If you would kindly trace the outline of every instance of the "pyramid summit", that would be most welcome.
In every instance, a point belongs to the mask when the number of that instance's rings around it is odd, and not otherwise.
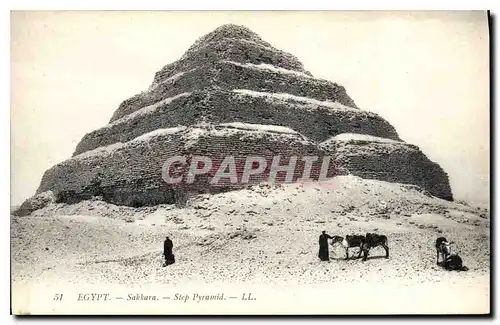
[[[180,60],[166,66],[155,75],[154,81],[152,87],[175,75],[175,73],[222,60],[244,63],[267,64],[297,72],[302,72],[311,75],[305,71],[302,64],[295,56],[277,49],[270,44],[261,39],[257,34],[245,27],[231,24],[227,24],[218,28],[197,40],[184,54]]]
[[[260,36],[246,27],[241,25],[231,24],[226,24],[217,28],[213,31],[203,36],[196,41],[188,50],[188,52],[192,51],[197,48],[205,46],[213,42],[218,42],[224,39],[229,39],[244,40],[265,46],[272,47],[269,43],[265,42]]]
[[[155,75],[149,88],[122,102],[106,126],[86,134],[77,146],[73,156],[46,171],[35,196],[24,203],[18,213],[27,214],[50,201],[72,203],[97,197],[115,204],[133,206],[153,205],[176,202],[187,193],[199,193],[231,190],[240,187],[227,185],[215,187],[210,181],[227,157],[234,157],[239,179],[248,157],[260,156],[270,165],[275,156],[285,157],[283,164],[290,163],[293,157],[299,157],[292,179],[299,182],[300,175],[306,168],[300,157],[312,156],[331,159],[328,169],[313,165],[311,173],[313,178],[324,172],[327,177],[343,174],[350,174],[364,178],[415,185],[432,195],[449,200],[453,199],[447,175],[438,164],[431,161],[415,146],[401,141],[394,127],[377,114],[359,109],[348,95],[344,87],[331,81],[316,78],[307,71],[295,56],[275,48],[246,27],[229,24],[220,27],[197,40],[180,59],[161,68]],[[195,177],[193,182],[180,186],[166,183],[164,179],[164,164],[173,157],[188,157],[180,170],[189,171],[189,162],[199,156],[210,157],[214,162],[206,174]],[[261,175],[254,175],[253,184],[267,180]],[[268,165],[263,175],[270,175]]]

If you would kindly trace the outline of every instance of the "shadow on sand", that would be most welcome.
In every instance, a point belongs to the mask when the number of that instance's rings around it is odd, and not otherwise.
[[[362,255],[359,257],[356,255],[352,256],[348,256],[350,257],[347,259],[344,257],[331,257],[330,260],[343,261],[349,260],[353,260],[362,259],[363,257]],[[370,256],[366,259],[368,260],[377,259],[385,259],[385,255],[380,255],[382,256]]]

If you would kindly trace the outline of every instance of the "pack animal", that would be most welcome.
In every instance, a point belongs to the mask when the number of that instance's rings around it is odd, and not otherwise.
[[[363,244],[362,245],[361,250],[363,253],[363,261],[366,261],[368,258],[369,250],[376,247],[381,246],[383,247],[386,253],[385,258],[389,258],[389,253],[388,240],[387,236],[373,233],[367,233],[365,237],[366,238]]]
[[[336,245],[334,244],[339,243],[345,248],[346,254],[346,261],[349,257],[348,251],[350,249],[348,248],[359,247],[359,251],[358,258],[361,257],[362,247],[362,246],[366,239],[365,236],[359,235],[347,235],[345,238],[340,236],[333,236],[331,246]]]

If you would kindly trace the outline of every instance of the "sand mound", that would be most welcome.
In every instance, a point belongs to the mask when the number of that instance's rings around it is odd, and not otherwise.
[[[263,184],[246,189],[214,195],[202,195],[190,198],[185,209],[167,205],[138,209],[113,205],[100,201],[87,201],[72,205],[51,204],[27,217],[11,217],[12,277],[14,287],[30,288],[41,283],[69,283],[84,285],[119,285],[123,287],[153,285],[226,285],[240,283],[278,288],[291,285],[324,286],[335,285],[336,290],[352,285],[387,283],[387,290],[394,290],[394,297],[415,290],[415,294],[432,296],[432,288],[447,287],[451,296],[457,297],[473,289],[483,295],[477,298],[488,302],[490,249],[489,244],[489,211],[484,209],[430,197],[417,187],[368,180],[348,176],[336,178],[335,182],[315,186],[297,185],[275,186]],[[330,247],[331,262],[320,262],[318,258],[318,236],[322,229],[333,235],[361,234],[375,232],[388,235],[391,258],[385,260],[383,248],[372,249],[367,263],[356,258],[357,249],[351,249],[349,260],[344,260],[346,251],[339,246]],[[453,251],[461,255],[469,272],[447,272],[436,265],[434,242],[439,235],[455,241]],[[173,240],[176,263],[162,268],[162,243],[166,234]]]

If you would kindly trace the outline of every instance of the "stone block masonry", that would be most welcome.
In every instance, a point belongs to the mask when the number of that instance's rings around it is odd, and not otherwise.
[[[208,43],[189,49],[183,57],[179,60],[166,66],[156,73],[152,86],[159,84],[175,75],[181,71],[188,71],[197,68],[201,66],[210,65],[218,61],[228,60],[241,63],[266,64],[285,69],[310,74],[304,70],[300,61],[292,55],[274,48],[267,43],[231,37],[228,38],[214,39]]]
[[[386,142],[358,140],[336,140],[328,146],[321,145],[319,146],[325,150],[325,154],[332,154],[334,157],[334,164],[348,171],[348,173],[357,176],[368,179],[373,179],[391,182],[407,184],[412,184],[426,190],[433,195],[448,200],[452,200],[453,196],[449,184],[447,175],[439,165],[429,160],[416,146],[402,142]]]
[[[295,156],[298,160],[292,178],[294,182],[302,177],[304,166],[303,156],[319,156],[318,164],[313,165],[310,178],[317,180],[320,174],[321,161],[324,154],[315,144],[307,140],[301,134],[287,134],[256,130],[246,130],[208,125],[203,128],[195,127],[164,134],[160,133],[134,140],[120,146],[111,146],[105,150],[97,150],[84,153],[51,168],[44,175],[38,193],[52,191],[59,202],[76,202],[98,196],[114,204],[134,206],[153,205],[164,203],[174,203],[179,192],[203,193],[234,189],[266,181],[273,158],[278,155],[282,157],[280,165],[288,164],[290,157]],[[167,184],[162,177],[162,169],[166,161],[173,156],[188,157],[187,162],[172,175],[187,176],[186,170],[194,156],[203,156],[210,157],[213,163],[209,172],[197,176],[191,184],[185,181],[178,184]],[[246,158],[250,156],[264,157],[267,162],[267,168],[258,175],[251,176],[248,183],[231,184],[228,179],[216,184],[210,184],[223,159],[228,156],[235,157],[238,180],[241,179]],[[327,176],[332,177],[339,174],[334,165],[330,163]],[[278,171],[276,182],[284,182],[286,174]]]
[[[284,93],[324,101],[338,102],[344,105],[355,108],[356,106],[353,100],[348,96],[344,87],[326,80],[316,79],[305,74],[275,69],[271,69],[267,66],[246,65],[227,61],[218,61],[205,66],[181,72],[174,78],[165,81],[151,88],[124,101],[113,115],[110,122],[112,122],[147,106],[152,105],[166,98],[172,97],[183,93],[206,89],[212,90],[223,89],[227,90],[240,89],[245,89],[263,92],[278,93]]]
[[[365,134],[382,136],[392,139],[399,140],[397,133],[392,126],[376,114],[328,102],[302,100],[292,97],[274,96],[270,93],[240,92],[206,89],[182,96],[157,107],[153,110],[149,109],[140,110],[102,128],[87,134],[77,146],[74,155],[118,142],[127,142],[141,135],[157,129],[180,126],[189,126],[204,122],[215,124],[237,122],[267,125],[278,125],[288,127],[317,142],[324,141],[333,136],[347,132],[355,132]]]

